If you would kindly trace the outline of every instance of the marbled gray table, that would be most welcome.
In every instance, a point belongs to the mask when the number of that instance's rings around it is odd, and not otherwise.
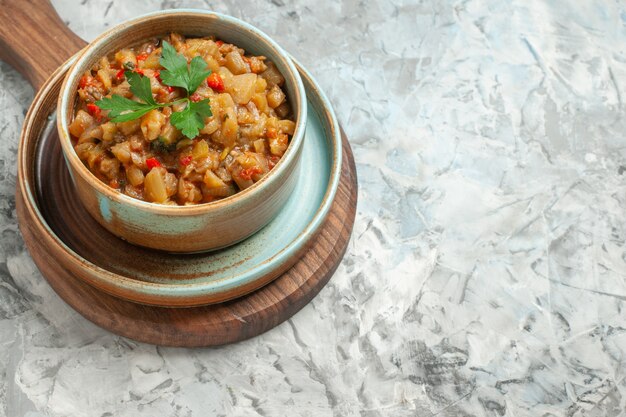
[[[626,414],[626,111],[626,3],[612,0],[444,0],[357,2],[301,1],[181,1],[59,0],[53,3],[71,28],[88,40],[117,22],[156,9],[186,6],[208,8],[243,18],[270,34],[307,66],[327,92],[351,141],[358,167],[360,200],[352,241],[337,273],[314,301],[286,323],[261,336],[239,344],[213,349],[172,349],[139,344],[99,329],[68,308],[45,283],[25,250],[16,223],[14,199],[16,144],[23,117],[34,94],[26,81],[4,63],[0,69],[0,417],[65,416],[431,416],[614,416]]]

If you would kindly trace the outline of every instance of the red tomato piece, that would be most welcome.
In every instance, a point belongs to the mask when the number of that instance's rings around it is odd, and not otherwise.
[[[277,138],[278,134],[277,130],[274,128],[267,128],[266,132],[266,136],[269,138]]]
[[[142,61],[146,60],[149,55],[150,54],[145,53],[141,53],[136,57],[137,61]]]
[[[262,170],[258,167],[250,167],[252,168],[243,169],[240,173],[239,175],[242,179],[247,180],[251,180],[254,175],[262,173]]]
[[[193,159],[194,158],[190,155],[188,155],[180,158],[180,161],[181,165],[186,166],[190,164]]]
[[[123,79],[125,70],[124,69],[120,69],[116,74],[116,79],[120,80]]]
[[[79,88],[84,88],[89,85],[93,84],[95,80],[94,79],[92,76],[86,75],[82,77],[79,82]]]
[[[268,165],[270,170],[277,164],[280,159],[281,158],[275,155],[272,155],[268,157]]]
[[[87,105],[87,109],[89,113],[97,119],[97,121],[100,121],[101,119],[101,110],[96,104],[92,103],[88,103]]]
[[[162,165],[157,159],[153,157],[146,160],[146,165],[151,169],[158,167],[161,167]]]
[[[188,98],[193,102],[198,102],[202,100],[202,97],[196,93],[194,93]]]
[[[218,92],[223,92],[224,90],[224,84],[223,80],[219,74],[217,73],[212,73],[207,79],[208,86],[212,88],[214,90]]]

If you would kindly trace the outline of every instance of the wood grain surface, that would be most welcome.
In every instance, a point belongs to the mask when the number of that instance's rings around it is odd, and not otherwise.
[[[0,59],[10,64],[24,76],[37,91],[41,87],[51,73],[71,56],[87,44],[71,31],[60,18],[48,0],[0,0]]]

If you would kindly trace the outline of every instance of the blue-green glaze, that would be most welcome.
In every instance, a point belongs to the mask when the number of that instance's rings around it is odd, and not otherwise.
[[[103,196],[99,196],[99,208],[103,218],[108,222],[112,221],[113,217],[110,206],[110,200],[107,198]]]

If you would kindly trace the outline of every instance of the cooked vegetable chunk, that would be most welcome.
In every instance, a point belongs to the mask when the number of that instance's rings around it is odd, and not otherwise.
[[[188,39],[179,34],[173,33],[166,36],[147,40],[139,45],[129,46],[100,59],[79,81],[74,117],[69,127],[77,155],[97,178],[126,195],[149,202],[161,204],[190,205],[206,203],[231,196],[257,182],[273,168],[286,150],[295,127],[288,98],[283,90],[284,78],[275,65],[264,57],[247,55],[243,49],[210,37]]]

